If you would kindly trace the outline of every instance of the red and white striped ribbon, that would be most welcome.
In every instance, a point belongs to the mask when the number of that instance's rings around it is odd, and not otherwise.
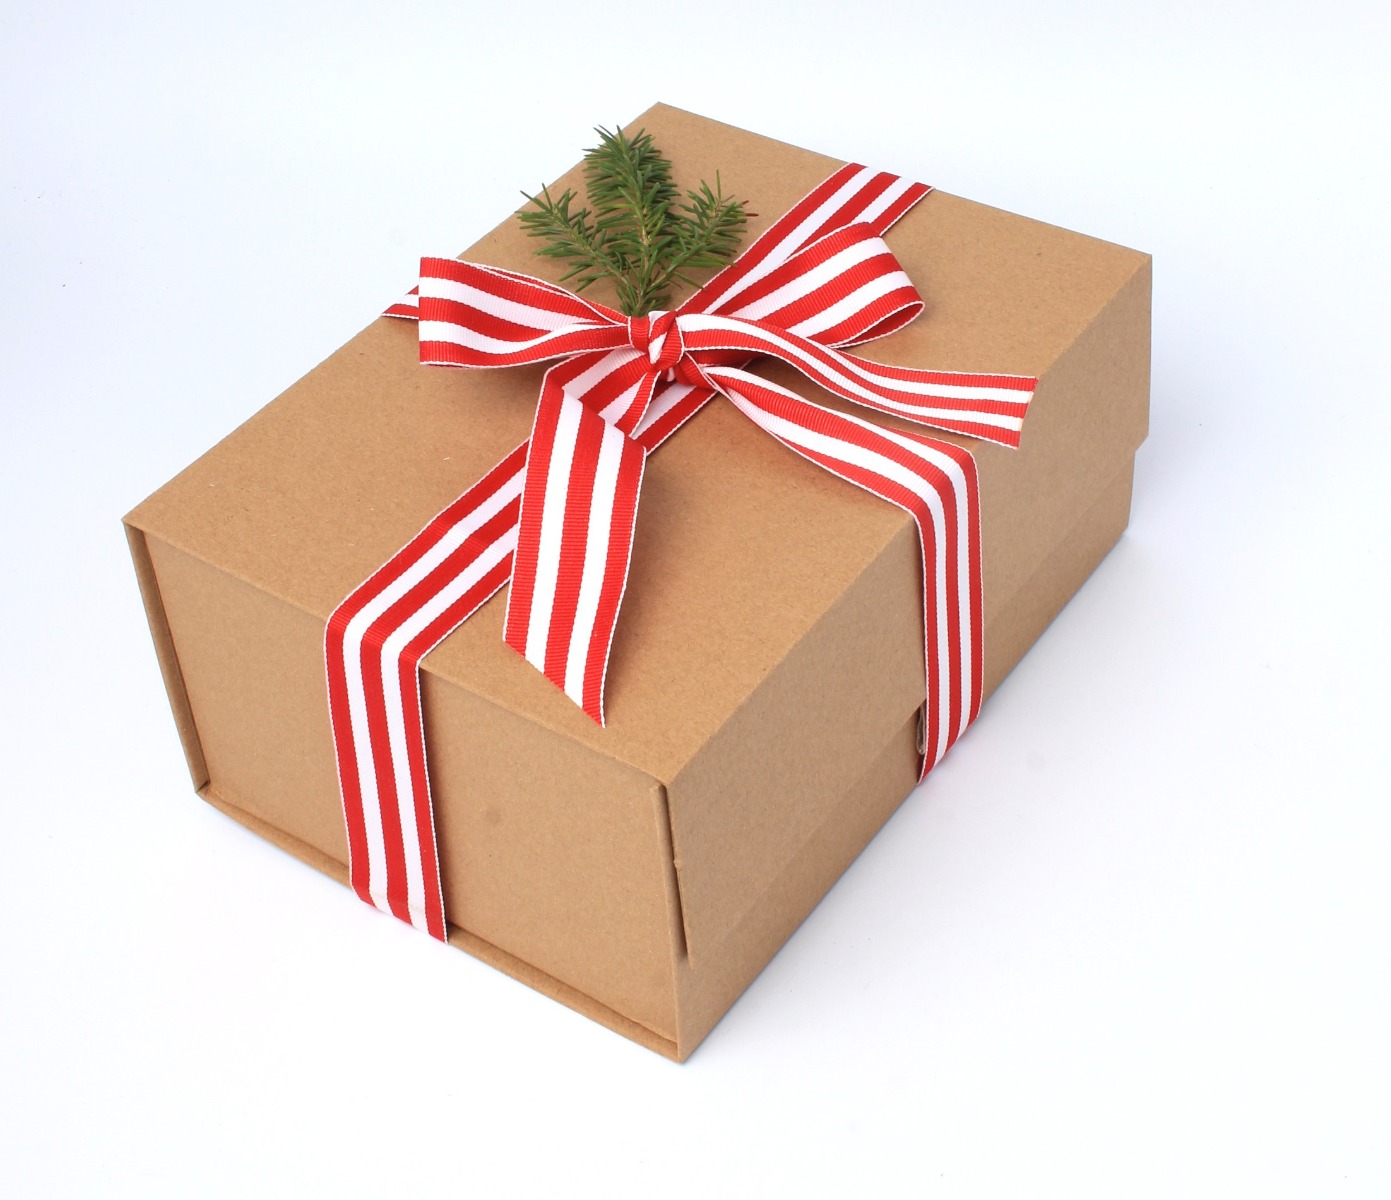
[[[626,582],[645,457],[716,395],[724,395],[750,420],[806,459],[910,512],[919,530],[923,567],[925,686],[923,775],[938,762],[979,711],[982,673],[979,502],[974,459],[954,443],[888,429],[814,404],[745,370],[753,359],[767,355],[792,365],[821,387],[857,405],[944,430],[1016,447],[1036,380],[1019,376],[926,371],[869,362],[843,350],[899,329],[922,312],[923,302],[882,237],[930,188],[851,164],[836,172],[783,215],[738,258],[674,311],[632,318],[525,274],[449,259],[425,258],[419,286],[386,314],[418,321],[422,364],[490,369],[559,359],[545,374],[531,437],[429,524],[342,603],[327,623],[326,652],[329,696],[354,888],[362,899],[442,939],[446,930],[419,692],[419,660],[510,579],[504,639],[602,725],[605,673]]]

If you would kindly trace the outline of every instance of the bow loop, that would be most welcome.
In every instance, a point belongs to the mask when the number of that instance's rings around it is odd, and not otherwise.
[[[760,321],[831,347],[849,346],[886,335],[915,319],[924,309],[922,298],[882,237],[870,224],[859,222],[832,231],[803,248],[745,290],[734,305],[720,311],[727,316]]]
[[[559,286],[517,272],[447,258],[423,258],[417,296],[421,363],[429,365],[476,367],[515,366],[619,348],[626,344],[625,318],[610,307],[586,301]],[[405,302],[388,310],[388,315],[407,315]]]

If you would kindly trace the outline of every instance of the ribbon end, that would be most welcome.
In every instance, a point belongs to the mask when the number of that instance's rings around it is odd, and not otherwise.
[[[513,650],[526,659],[551,683],[562,692],[601,728],[606,727],[602,676],[597,681],[588,676],[575,681],[579,686],[569,686],[564,668],[548,670],[545,665],[530,658],[527,653],[527,626],[523,621],[512,622],[509,607],[509,618],[504,631],[504,641]]]
[[[602,694],[596,702],[587,702],[576,697],[570,697],[578,701],[582,709],[592,720],[602,728],[606,727],[606,722],[602,699]]]
[[[626,585],[646,449],[560,387],[548,382],[543,388],[528,455],[504,639],[599,724],[604,727],[603,691],[613,634]]]

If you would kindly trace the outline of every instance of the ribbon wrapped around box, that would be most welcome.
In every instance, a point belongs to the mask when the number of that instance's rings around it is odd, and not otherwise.
[[[746,254],[671,311],[631,319],[553,285],[513,220],[455,260],[425,260],[419,292],[378,321],[128,516],[127,525],[160,659],[197,788],[214,804],[391,911],[657,1050],[685,1058],[945,748],[1125,528],[1133,454],[1144,435],[1148,387],[1148,257],[659,106],[638,118],[687,180],[715,175],[762,216]],[[420,363],[507,369],[443,371]]]

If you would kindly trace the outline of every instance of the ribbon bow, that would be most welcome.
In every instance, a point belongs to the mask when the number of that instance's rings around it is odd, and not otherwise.
[[[744,369],[759,355],[780,359],[828,391],[862,407],[955,433],[1016,447],[1036,379],[929,371],[873,363],[843,350],[898,330],[923,312],[923,301],[882,237],[930,188],[851,164],[821,183],[678,309],[631,317],[525,274],[452,259],[424,258],[419,286],[385,315],[418,320],[422,364],[492,369],[557,360],[544,377],[531,436],[353,592],[330,617],[326,638],[329,697],[349,844],[351,881],[359,897],[442,939],[446,934],[425,756],[418,673],[420,659],[510,579],[504,639],[602,725],[605,671],[627,577],[645,457],[717,394],[802,457],[906,510],[917,523],[923,558],[925,682],[922,775],[933,767],[979,711],[982,672],[979,507],[974,459],[955,443],[885,427],[811,402]]]

